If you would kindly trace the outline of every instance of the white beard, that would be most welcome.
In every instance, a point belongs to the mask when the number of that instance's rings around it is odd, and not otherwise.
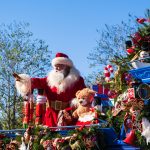
[[[57,93],[60,94],[60,93],[65,91],[65,90],[73,85],[73,83],[74,83],[79,79],[80,75],[79,71],[77,69],[73,68],[71,68],[69,73],[66,78],[65,76],[64,78],[64,72],[62,71],[56,71],[55,69],[51,71],[48,73],[47,82],[49,86],[53,88],[54,87],[58,88],[57,89]]]

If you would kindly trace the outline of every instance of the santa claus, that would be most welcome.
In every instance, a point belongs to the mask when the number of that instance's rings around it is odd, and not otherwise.
[[[25,74],[21,74],[19,75],[20,79],[16,77],[16,87],[18,91],[22,96],[26,96],[27,95],[34,89],[43,89],[47,98],[47,99],[49,106],[46,111],[44,122],[44,124],[50,127],[58,125],[57,124],[57,119],[59,111],[64,109],[70,106],[70,103],[73,98],[75,98],[75,93],[79,90],[85,88],[84,80],[83,79],[80,75],[79,71],[77,70],[73,64],[73,63],[66,54],[61,53],[57,53],[55,58],[52,60],[52,64],[53,70],[48,73],[47,77],[41,78],[31,78],[27,75]]]

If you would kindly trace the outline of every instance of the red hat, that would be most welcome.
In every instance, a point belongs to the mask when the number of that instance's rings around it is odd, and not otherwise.
[[[62,64],[72,67],[73,65],[73,63],[66,54],[62,53],[57,53],[55,57],[52,61],[52,65],[53,67],[57,64]]]

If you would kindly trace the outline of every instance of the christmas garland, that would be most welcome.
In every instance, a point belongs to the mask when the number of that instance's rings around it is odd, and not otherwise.
[[[106,145],[105,144],[104,140],[104,136],[102,132],[100,130],[98,126],[93,126],[89,127],[81,126],[81,127],[70,130],[54,131],[47,127],[37,126],[29,126],[24,133],[24,135],[20,135],[15,138],[15,139],[11,141],[7,141],[7,143],[3,141],[3,149],[10,150],[27,150],[25,149],[32,150],[43,150],[49,148],[53,150],[68,150],[66,149],[73,150],[77,149],[85,150],[85,149],[89,150],[104,149]]]

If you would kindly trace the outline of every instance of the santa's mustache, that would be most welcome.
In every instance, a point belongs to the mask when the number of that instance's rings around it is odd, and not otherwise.
[[[58,75],[62,74],[61,75],[63,74],[63,78],[65,78],[68,74],[69,72],[65,70],[53,70],[56,72],[56,76],[58,72]]]
[[[64,73],[65,75],[64,71],[60,70],[62,71],[57,70],[53,70],[52,72],[51,70],[51,74],[52,76],[57,78],[58,77],[60,79],[64,79]]]
[[[53,70],[48,74],[48,83],[52,86],[56,86],[60,84],[64,79],[65,78],[64,73],[63,71]]]

